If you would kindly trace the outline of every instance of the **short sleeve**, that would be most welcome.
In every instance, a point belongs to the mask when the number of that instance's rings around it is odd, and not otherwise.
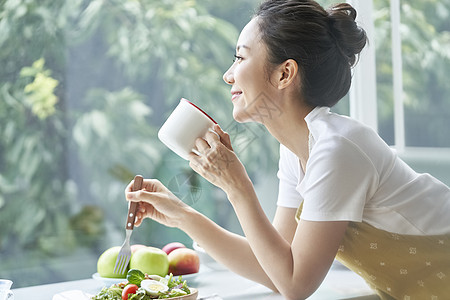
[[[378,174],[374,166],[368,157],[354,144],[341,136],[333,137],[317,142],[311,153],[307,164],[305,176],[300,186],[300,192],[304,199],[303,209],[301,219],[313,221],[336,221],[341,220],[354,221],[358,222],[362,221],[363,212],[366,202],[375,191],[378,183]]]
[[[300,168],[298,159],[296,155],[287,149],[284,145],[280,145],[280,152],[279,169],[277,175],[279,179],[279,190],[277,204],[279,206],[291,208],[298,208],[303,200],[298,190],[297,190],[299,183],[303,177],[303,173]]]

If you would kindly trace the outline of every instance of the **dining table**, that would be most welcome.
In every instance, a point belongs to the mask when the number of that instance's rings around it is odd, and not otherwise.
[[[199,290],[198,300],[210,300],[243,299],[255,300],[266,299],[274,300],[279,299],[284,299],[281,295],[259,284],[244,278],[224,268],[201,265],[199,273],[186,275],[185,278],[190,286]],[[89,300],[91,295],[98,293],[107,283],[94,276],[91,278],[33,286],[13,289],[15,300]],[[339,264],[333,264],[330,270],[322,283],[315,293],[308,298],[312,300],[358,299],[363,300],[379,300],[379,298],[369,287],[361,277]]]

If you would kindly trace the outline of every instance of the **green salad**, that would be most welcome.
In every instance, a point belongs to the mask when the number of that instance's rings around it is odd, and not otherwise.
[[[183,281],[182,276],[179,276],[176,280],[171,273],[168,278],[166,278],[156,275],[147,275],[136,269],[130,269],[127,274],[126,281],[118,284],[115,284],[108,288],[104,287],[99,293],[91,298],[93,300],[140,300],[163,299],[178,297],[190,294],[191,292],[185,280]]]

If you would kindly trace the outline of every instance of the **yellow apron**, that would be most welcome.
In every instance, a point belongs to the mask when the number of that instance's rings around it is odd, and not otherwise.
[[[397,234],[378,229],[364,222],[350,222],[335,258],[351,270],[360,275],[379,296],[383,300],[393,299],[402,300],[450,300],[450,235],[428,236],[404,235]],[[297,222],[300,219],[302,204],[298,209],[296,215]]]

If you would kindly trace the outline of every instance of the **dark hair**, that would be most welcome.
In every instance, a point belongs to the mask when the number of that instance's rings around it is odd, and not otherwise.
[[[356,64],[358,56],[367,42],[367,37],[365,31],[355,23],[356,11],[351,5],[345,3],[337,4],[326,10],[313,0],[267,0],[261,4],[255,15],[257,17],[262,40],[267,47],[269,64],[277,66],[288,59],[293,59],[298,63],[301,80],[301,92],[307,104],[313,106],[333,106],[343,97],[347,94],[351,84],[351,68]]]

